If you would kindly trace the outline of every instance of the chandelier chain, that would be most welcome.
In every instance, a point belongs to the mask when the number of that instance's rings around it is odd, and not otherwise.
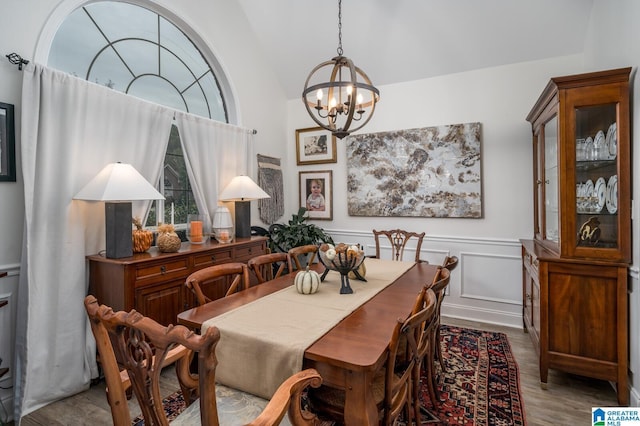
[[[338,45],[337,52],[339,56],[343,56],[342,41],[342,19],[341,8],[342,0],[339,0],[338,3],[339,7],[338,20]]]

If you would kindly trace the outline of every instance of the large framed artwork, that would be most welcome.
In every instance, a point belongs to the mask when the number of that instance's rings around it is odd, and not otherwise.
[[[326,220],[332,220],[332,203],[333,199],[332,182],[332,171],[328,170],[324,171],[299,171],[300,205],[306,207],[308,211],[308,217],[311,219]]]
[[[0,181],[15,182],[16,178],[15,151],[15,136],[14,113],[14,107],[13,105],[0,102]]]
[[[481,191],[481,123],[475,122],[350,136],[346,139],[347,149],[347,177],[348,214],[352,216],[382,216],[461,218],[481,218],[483,213]]]
[[[336,138],[331,132],[320,127],[315,127],[296,130],[296,151],[297,165],[321,164],[326,163],[337,163],[336,144]]]

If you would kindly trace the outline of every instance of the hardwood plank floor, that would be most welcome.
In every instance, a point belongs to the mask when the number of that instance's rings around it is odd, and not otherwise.
[[[616,394],[609,382],[590,379],[550,370],[547,391],[540,388],[538,363],[536,354],[528,334],[518,329],[443,317],[443,323],[447,324],[501,332],[507,335],[515,358],[520,370],[521,391],[524,402],[527,424],[531,426],[561,425],[572,426],[591,424],[591,407],[617,406]],[[104,382],[100,382],[84,392],[46,406],[23,418],[20,425],[27,426],[44,425],[48,426],[107,425],[112,424],[109,408],[104,391]],[[163,371],[163,395],[167,395],[178,389],[177,381],[171,368]],[[134,397],[130,403],[132,413],[140,413]]]

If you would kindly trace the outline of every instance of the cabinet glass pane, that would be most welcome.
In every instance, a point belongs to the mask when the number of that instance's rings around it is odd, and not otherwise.
[[[608,248],[618,248],[618,231],[617,208],[618,201],[617,188],[617,168],[616,103],[585,107],[575,108],[576,127],[576,208],[577,246],[584,246]]]
[[[552,241],[558,242],[558,235],[559,237],[558,226],[559,217],[558,210],[558,148],[558,122],[557,117],[554,117],[546,123],[544,129],[544,167],[545,215],[545,238]]]

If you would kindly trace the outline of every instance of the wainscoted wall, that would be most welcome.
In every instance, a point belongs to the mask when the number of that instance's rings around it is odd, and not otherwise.
[[[15,336],[15,319],[20,265],[16,264],[9,265],[0,265],[0,272],[7,272],[8,275],[0,279],[0,302],[7,301],[8,303],[0,309],[0,357],[2,361],[0,368],[9,367],[9,372],[4,376],[0,380],[0,419],[10,418],[13,414],[13,388],[14,368]]]
[[[427,234],[422,245],[420,258],[434,264],[440,264],[446,255],[456,255],[459,259],[458,268],[452,273],[448,294],[443,303],[443,315],[515,327],[522,327],[522,275],[520,244],[518,240],[455,237],[451,236],[432,236]],[[375,242],[372,232],[335,230],[326,228],[336,242],[360,243],[364,248],[367,255],[375,255]],[[415,253],[415,244],[410,244],[406,250],[405,257],[411,259]],[[382,252],[381,256],[390,258],[390,245],[387,243],[381,247]]]

